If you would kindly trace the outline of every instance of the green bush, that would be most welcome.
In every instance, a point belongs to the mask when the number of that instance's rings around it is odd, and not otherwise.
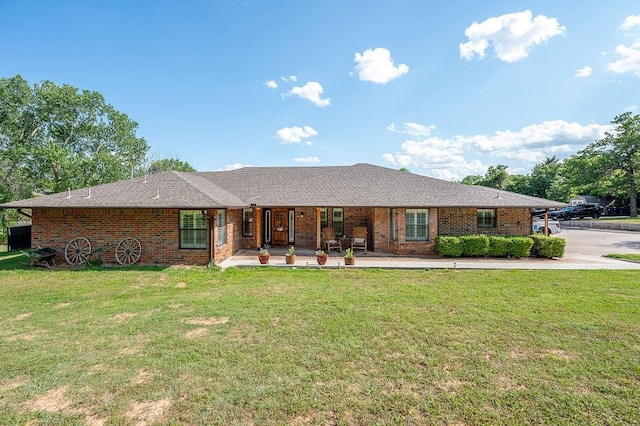
[[[489,248],[489,240],[488,236],[484,235],[469,235],[465,236],[461,236],[459,237],[462,254],[462,256],[470,257],[485,256]]]
[[[534,242],[531,251],[532,256],[551,258],[560,258],[564,256],[566,242],[563,238],[543,236],[543,235],[536,234],[531,237]]]
[[[459,238],[452,236],[438,236],[436,239],[436,245],[435,249],[437,254],[442,256],[457,257],[461,256],[462,252]]]
[[[531,237],[510,237],[508,248],[509,256],[517,258],[527,257],[530,255],[530,251],[534,241]]]
[[[489,248],[486,256],[493,257],[507,257],[509,254],[509,244],[510,238],[506,237],[496,236],[489,236]]]

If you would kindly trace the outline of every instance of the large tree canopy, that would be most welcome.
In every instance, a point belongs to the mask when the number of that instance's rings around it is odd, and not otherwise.
[[[504,165],[490,166],[485,176],[471,175],[464,177],[462,183],[502,188],[515,192],[568,203],[570,197],[581,194],[615,198],[619,202],[629,202],[630,217],[637,217],[637,197],[640,184],[640,116],[626,112],[615,117],[612,122],[615,126],[614,131],[606,133],[603,139],[594,142],[579,152],[563,161],[559,161],[555,156],[547,159],[535,166],[529,175],[508,175]]]
[[[27,197],[32,191],[46,191],[59,192],[63,190],[105,183],[127,178],[143,165],[149,147],[145,139],[136,136],[137,123],[105,102],[103,96],[95,91],[83,90],[67,85],[58,86],[48,80],[31,86],[20,76],[0,79],[0,180],[2,201]]]
[[[578,154],[593,161],[597,166],[593,171],[599,180],[609,182],[616,188],[623,188],[629,197],[630,203],[630,217],[637,217],[637,195],[640,182],[640,115],[634,115],[629,111],[615,117],[612,122],[615,126],[614,132],[608,132],[604,138],[593,143]]]

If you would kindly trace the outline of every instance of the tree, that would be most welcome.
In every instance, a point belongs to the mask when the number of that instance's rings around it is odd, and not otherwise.
[[[156,160],[151,162],[148,168],[147,173],[151,174],[166,171],[172,171],[170,170],[185,172],[196,172],[196,169],[194,168],[187,162],[182,161],[176,158],[163,158],[165,159]]]
[[[637,204],[638,186],[640,182],[640,115],[634,115],[630,112],[626,112],[615,117],[612,122],[615,126],[614,132],[607,132],[604,138],[591,144],[578,154],[584,162],[591,162],[592,166],[590,169],[600,182],[607,183],[612,186],[624,188],[629,198],[630,217],[638,217]],[[608,189],[611,193],[613,188]]]
[[[484,177],[477,175],[469,175],[462,179],[461,183],[465,184],[478,185],[499,189],[506,190],[509,184],[509,175],[506,170],[508,166],[502,165],[495,166],[490,166]]]
[[[103,96],[96,91],[81,90],[68,85],[58,86],[48,80],[31,86],[19,75],[12,78],[0,78],[0,182],[5,190],[5,198],[14,199],[21,198],[35,191],[61,192],[69,188],[75,188],[111,182],[129,177],[132,170],[142,166],[149,147],[145,140],[136,136],[137,123],[105,102]]]

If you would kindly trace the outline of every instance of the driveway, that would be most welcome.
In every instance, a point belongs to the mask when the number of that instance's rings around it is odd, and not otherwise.
[[[640,232],[605,230],[586,228],[562,228],[562,232],[556,235],[566,240],[566,257],[576,258],[593,257],[600,257],[604,255],[616,253],[621,254],[640,254]]]

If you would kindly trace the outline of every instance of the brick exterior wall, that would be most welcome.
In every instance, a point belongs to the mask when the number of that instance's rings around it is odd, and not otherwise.
[[[103,251],[102,259],[105,264],[117,264],[114,253],[118,242],[127,237],[138,238],[142,247],[142,254],[138,264],[188,264],[205,265],[209,263],[210,249],[180,249],[179,244],[179,209],[32,209],[32,247],[55,247],[59,252],[55,260],[59,263],[65,263],[64,250],[69,241],[77,237],[83,237],[89,240],[94,250],[107,243],[113,243]],[[227,244],[217,245],[217,232],[214,219],[212,237],[215,261],[219,262],[231,256],[241,246],[242,224],[242,210],[227,210]],[[211,217],[216,218],[218,212],[214,209],[208,211]]]
[[[406,209],[402,208],[375,208],[375,222],[374,243],[379,251],[402,255],[430,255],[435,254],[435,241],[438,230],[437,224],[438,210],[433,208],[428,209],[429,225],[429,235],[427,241],[406,241]],[[395,214],[395,240],[393,237],[391,226],[391,218],[392,210]]]
[[[59,252],[55,262],[64,263],[64,250],[69,241],[77,237],[86,237],[95,249],[108,242],[114,244],[103,251],[102,259],[105,264],[115,264],[115,244],[127,237],[137,238],[143,247],[139,264],[187,264],[208,265],[211,256],[210,249],[180,249],[179,244],[179,209],[73,209],[37,208],[32,210],[32,247],[55,247]],[[405,241],[405,208],[343,208],[343,215],[345,235],[351,235],[355,226],[366,226],[368,230],[368,250],[401,255],[430,255],[434,253],[436,235],[448,235],[455,236],[473,234],[500,235],[531,235],[531,214],[528,208],[496,208],[497,219],[495,228],[477,228],[476,208],[429,208],[429,241]],[[242,237],[243,218],[242,209],[227,210],[226,223],[227,242],[218,246],[217,210],[213,209],[207,210],[211,220],[211,238],[209,245],[214,248],[212,256],[217,264],[242,249],[253,249],[261,245],[263,228],[263,209],[254,207],[253,236]],[[295,211],[295,245],[300,248],[313,249],[321,246],[319,238],[320,228],[319,207],[297,207]],[[395,211],[395,240],[392,236],[391,211]],[[327,208],[328,226],[332,226],[332,208]]]
[[[492,228],[477,228],[477,208],[440,208],[438,225],[439,229],[439,235],[456,236],[475,234],[482,234],[496,236],[519,235],[530,235],[532,232],[532,222],[530,209],[524,208],[500,208],[496,209],[496,227]]]

